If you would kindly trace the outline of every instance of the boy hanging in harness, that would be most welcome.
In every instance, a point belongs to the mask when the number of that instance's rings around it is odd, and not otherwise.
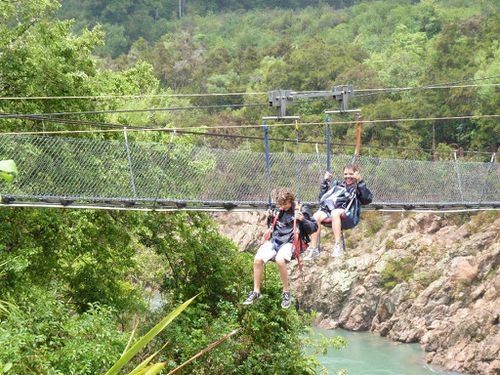
[[[350,164],[344,168],[344,182],[332,181],[332,175],[328,172],[325,173],[324,180],[321,184],[320,193],[320,210],[315,213],[314,217],[318,223],[322,223],[326,219],[331,219],[331,225],[335,240],[335,244],[330,255],[334,257],[338,257],[343,255],[343,247],[341,244],[341,230],[353,228],[359,223],[360,217],[360,205],[368,204],[372,202],[373,196],[360,175],[358,165]],[[319,256],[318,242],[320,237],[321,225],[319,225],[317,231],[311,235],[311,245],[308,251],[308,256],[304,258],[306,260],[315,258]]]
[[[256,300],[261,297],[260,287],[264,264],[271,260],[275,261],[278,267],[283,286],[282,300],[281,307],[286,309],[290,307],[291,303],[291,298],[289,288],[287,270],[287,263],[291,261],[294,255],[299,255],[300,249],[294,248],[294,243],[305,241],[307,244],[309,241],[309,235],[317,230],[318,226],[312,216],[312,212],[307,205],[303,205],[295,210],[296,207],[294,194],[288,189],[282,189],[278,194],[277,201],[280,210],[273,216],[268,216],[268,225],[272,222],[265,240],[255,255],[253,266],[254,276],[254,288],[243,303],[247,305],[252,303]]]

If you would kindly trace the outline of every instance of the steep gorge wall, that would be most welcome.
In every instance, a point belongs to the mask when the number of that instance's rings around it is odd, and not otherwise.
[[[473,216],[460,214],[414,214],[410,215],[369,213],[365,214],[362,222],[356,229],[346,232],[347,254],[340,260],[329,256],[331,233],[326,233],[322,240],[324,250],[319,260],[305,263],[302,274],[298,272],[295,262],[291,266],[291,279],[302,308],[318,311],[318,324],[326,328],[342,327],[354,331],[368,330],[401,342],[419,342],[427,353],[427,361],[450,370],[478,374],[500,374],[500,271],[500,214],[496,212],[483,212]],[[217,217],[222,232],[235,241],[242,250],[254,251],[260,242],[264,231],[262,214],[227,213]]]

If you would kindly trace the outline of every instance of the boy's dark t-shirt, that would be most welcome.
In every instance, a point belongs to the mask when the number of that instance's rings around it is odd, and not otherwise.
[[[272,234],[272,239],[274,249],[279,249],[284,243],[293,243],[293,224],[295,213],[293,207],[286,211],[281,211],[277,214],[280,215],[277,221],[276,226]]]
[[[293,243],[294,237],[293,229],[295,213],[293,205],[288,211],[278,211],[279,216],[271,238],[273,244],[273,248],[277,250],[285,243]],[[304,216],[303,222],[297,220],[297,227],[301,237],[305,238],[308,243],[309,240],[308,235],[315,232],[317,229],[317,224],[313,217],[311,209],[306,205],[302,205],[301,211]],[[270,222],[272,222],[272,218],[270,218]]]

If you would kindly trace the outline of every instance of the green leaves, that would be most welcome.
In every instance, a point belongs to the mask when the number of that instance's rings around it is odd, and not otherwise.
[[[14,161],[12,160],[3,160],[1,161],[0,162],[0,178],[3,179],[8,182],[11,182],[17,177],[18,173],[17,167]]]
[[[119,370],[125,366],[140,350],[146,346],[149,342],[172,322],[180,313],[186,309],[189,305],[198,295],[196,295],[179,306],[170,313],[164,318],[145,335],[140,338],[131,348],[127,350],[113,366],[108,371],[105,375],[111,375],[118,374]],[[159,370],[164,367],[157,367],[161,364],[157,364],[154,368]],[[150,373],[149,370],[144,374]]]

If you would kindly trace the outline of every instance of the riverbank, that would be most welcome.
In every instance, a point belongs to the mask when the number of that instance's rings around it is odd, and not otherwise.
[[[318,324],[325,328],[345,328],[352,331],[371,331],[395,341],[407,343],[420,343],[426,353],[426,362],[434,366],[441,366],[450,371],[486,375],[500,374],[500,333],[498,327],[500,316],[500,213],[493,211],[474,214],[387,214],[376,212],[364,213],[359,227],[345,232],[348,252],[341,258],[332,258],[327,251],[331,248],[331,232],[325,231],[321,243],[325,251],[316,262],[304,262],[303,272],[299,272],[295,261],[290,264],[290,277],[292,288],[304,310],[319,312]],[[246,251],[254,251],[261,240],[265,228],[262,215],[233,213],[219,216],[220,230]]]
[[[368,332],[354,332],[341,329],[329,330],[318,328],[313,328],[314,332],[328,337],[341,336],[345,338],[347,342],[347,347],[339,351],[329,350],[327,354],[317,356],[318,360],[327,370],[329,374],[336,374],[340,368],[346,369],[348,374],[365,375],[374,375],[378,374],[391,375],[429,375],[433,374],[444,375],[466,375],[465,373],[451,372],[447,372],[441,369],[428,365],[425,360],[425,353],[418,344],[404,344],[393,342],[387,339]]]

